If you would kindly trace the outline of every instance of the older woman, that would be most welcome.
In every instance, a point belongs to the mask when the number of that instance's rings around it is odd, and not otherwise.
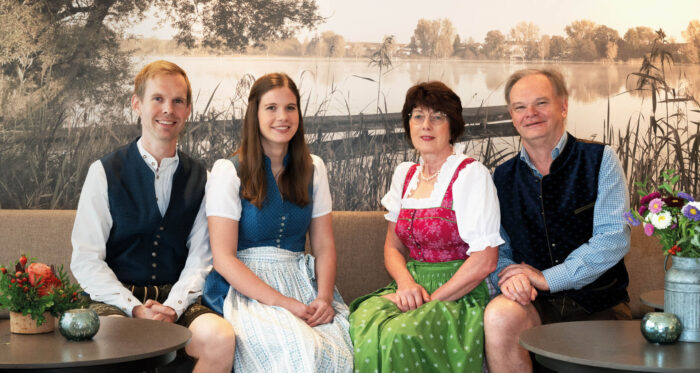
[[[350,332],[355,351],[355,370],[363,372],[428,370],[446,372],[481,371],[483,358],[483,310],[490,297],[485,277],[496,268],[498,253],[497,248],[503,241],[499,235],[500,215],[497,195],[488,170],[480,163],[454,150],[453,146],[464,131],[461,102],[458,96],[441,82],[429,82],[416,85],[408,90],[402,113],[406,134],[421,156],[419,164],[404,162],[395,169],[390,190],[381,201],[388,211],[385,218],[389,221],[384,250],[386,268],[395,281],[386,287],[351,303]]]

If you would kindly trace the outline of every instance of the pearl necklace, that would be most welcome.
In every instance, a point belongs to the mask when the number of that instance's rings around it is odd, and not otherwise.
[[[442,164],[439,170],[435,173],[432,175],[428,177],[425,176],[425,166],[423,166],[419,175],[420,179],[424,181],[429,182],[436,178],[439,175],[442,168]],[[452,150],[451,155],[455,155],[454,149],[450,149]],[[443,164],[444,166],[444,161]]]
[[[424,171],[425,171],[425,167],[421,169],[420,178],[424,181],[428,182],[434,179],[440,174],[440,170],[439,170],[435,173],[432,175],[428,177],[426,177]]]

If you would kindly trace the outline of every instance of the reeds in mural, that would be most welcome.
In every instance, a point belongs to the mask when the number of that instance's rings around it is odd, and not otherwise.
[[[0,208],[75,209],[89,164],[105,154],[133,140],[140,132],[138,121],[126,107],[105,114],[100,108],[67,110],[53,101],[39,101],[22,115],[0,119]],[[369,128],[363,121],[363,115],[352,115],[348,103],[349,92],[340,92],[334,84],[326,84],[332,88],[322,93],[304,87],[304,82],[317,79],[312,71],[304,71],[296,79],[300,83],[307,141],[312,152],[323,158],[327,165],[335,210],[382,210],[379,201],[389,187],[393,171],[401,161],[417,161],[417,155],[408,143],[386,109],[378,111],[382,122]],[[700,106],[689,90],[671,86],[666,75],[672,62],[661,37],[639,70],[628,79],[636,84],[631,93],[642,101],[651,99],[651,107],[630,116],[626,124],[610,123],[609,113],[603,127],[603,141],[616,149],[628,178],[630,195],[634,195],[635,183],[648,181],[655,186],[661,170],[674,169],[680,176],[678,188],[695,196],[700,195],[700,182],[698,164],[700,141],[698,134]],[[240,125],[247,103],[247,96],[255,76],[245,75],[237,82],[225,108],[213,108],[211,104],[216,90],[208,97],[194,97],[197,103],[205,102],[204,109],[191,115],[188,125],[179,142],[180,149],[203,161],[210,168],[216,159],[228,157],[240,145]],[[519,138],[490,138],[466,141],[465,152],[492,169],[515,154],[519,148]],[[325,109],[331,103],[345,104],[348,125],[339,131],[329,132],[311,130],[310,122],[320,129],[329,122]],[[321,97],[319,106],[312,110],[308,104],[313,97]]]
[[[609,110],[604,132],[604,142],[608,142],[616,149],[628,179],[628,186],[633,207],[638,207],[639,199],[634,197],[639,184],[647,182],[651,185],[659,185],[662,180],[657,180],[664,170],[675,170],[679,177],[677,189],[695,196],[700,195],[699,159],[700,137],[700,124],[697,120],[700,106],[697,100],[686,87],[674,87],[669,84],[667,74],[673,62],[672,56],[666,48],[665,35],[660,31],[649,55],[645,57],[638,72],[631,75],[630,79],[636,79],[634,90],[642,92],[645,99],[651,100],[651,111],[641,112],[630,117],[624,130],[620,130],[615,135],[609,119]],[[688,81],[680,69],[678,82]]]

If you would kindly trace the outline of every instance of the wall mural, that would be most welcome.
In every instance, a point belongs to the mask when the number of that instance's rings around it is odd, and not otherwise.
[[[190,2],[112,0],[106,1],[11,1],[0,3],[0,208],[75,209],[89,164],[139,135],[139,122],[128,106],[134,75],[144,64],[161,58],[175,62],[186,70],[193,85],[193,108],[187,129],[179,141],[180,148],[211,166],[215,160],[231,154],[240,145],[240,123],[252,81],[265,73],[281,71],[290,75],[301,89],[306,137],[313,152],[326,160],[335,210],[377,210],[395,167],[400,161],[417,159],[401,129],[400,112],[406,90],[418,81],[441,80],[461,96],[468,128],[463,139],[464,151],[492,169],[519,151],[519,140],[510,123],[503,96],[503,84],[511,72],[528,67],[558,68],[567,79],[570,91],[567,129],[578,137],[611,144],[623,162],[632,196],[638,181],[650,180],[655,185],[661,170],[674,169],[680,172],[678,188],[696,196],[700,195],[698,172],[700,110],[696,97],[700,97],[700,22],[687,16],[700,14],[697,1],[679,1],[669,5],[658,1],[580,2],[570,1],[513,3],[499,0],[480,5],[459,1],[441,1],[427,9],[421,1],[308,1],[214,0]]]

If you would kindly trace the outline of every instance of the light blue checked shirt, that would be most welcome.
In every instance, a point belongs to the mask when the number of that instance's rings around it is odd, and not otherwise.
[[[630,249],[630,231],[623,218],[623,213],[629,209],[629,199],[624,172],[618,158],[610,146],[605,146],[598,177],[598,191],[594,209],[593,235],[588,242],[577,248],[568,255],[565,261],[542,271],[552,293],[573,289],[579,289],[592,282],[622,259]],[[490,279],[496,288],[498,283],[498,273],[508,266],[515,263],[512,258],[512,249],[510,245],[510,240],[502,226],[500,233],[505,242],[499,248],[499,256],[497,269],[490,275]],[[565,132],[552,152],[552,160],[556,159],[566,145],[567,133]],[[520,157],[532,170],[537,177],[542,178],[541,174],[532,163],[525,149],[521,148]]]

